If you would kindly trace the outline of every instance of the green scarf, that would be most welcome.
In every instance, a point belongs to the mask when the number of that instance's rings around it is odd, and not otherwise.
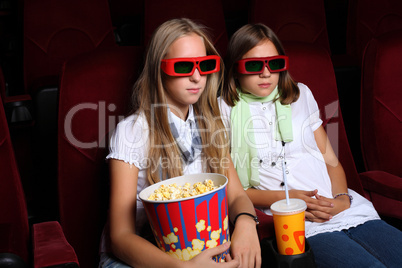
[[[266,97],[258,97],[251,94],[246,94],[237,89],[239,96],[239,101],[236,103],[231,112],[231,129],[232,147],[231,156],[239,177],[244,189],[259,185],[260,181],[258,167],[259,169],[259,164],[257,156],[257,151],[255,143],[253,123],[250,110],[249,103],[254,102],[267,102],[275,100],[275,105],[277,118],[276,135],[276,140],[287,142],[293,141],[291,106],[289,105],[282,105],[277,97],[278,97],[278,88],[276,87],[270,95]]]

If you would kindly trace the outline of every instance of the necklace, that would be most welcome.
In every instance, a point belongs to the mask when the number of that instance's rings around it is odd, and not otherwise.
[[[282,182],[281,181],[280,186],[285,186],[285,181],[284,183],[285,178],[286,166],[287,162],[286,164],[285,149],[285,144],[286,144],[283,140],[282,143],[282,147],[280,152],[279,155],[276,160],[271,163],[271,166],[274,167],[275,167],[279,159],[279,158],[283,158],[282,168],[284,173],[284,178]],[[283,155],[282,157],[282,153],[283,151]]]

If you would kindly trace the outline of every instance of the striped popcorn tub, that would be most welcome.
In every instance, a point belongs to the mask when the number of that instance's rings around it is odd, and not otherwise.
[[[198,254],[203,250],[215,247],[230,240],[229,235],[229,224],[227,198],[226,192],[228,179],[224,175],[212,173],[204,173],[202,174],[193,174],[177,177],[151,185],[140,192],[139,197],[143,203],[156,241],[160,249],[170,255],[181,260],[189,260]],[[189,197],[171,200],[162,201],[148,200],[149,196],[162,185],[168,185],[176,183],[178,186],[182,186],[186,183],[194,184],[198,182],[203,182],[208,179],[212,180],[216,188],[205,193]],[[214,257],[215,262],[223,262],[229,251],[227,251]]]

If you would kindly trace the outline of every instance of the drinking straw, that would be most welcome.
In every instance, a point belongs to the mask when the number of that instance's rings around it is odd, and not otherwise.
[[[289,193],[287,181],[286,170],[286,163],[285,152],[283,155],[282,167],[283,173],[283,180],[285,188],[286,201],[287,205],[291,204],[289,202]]]

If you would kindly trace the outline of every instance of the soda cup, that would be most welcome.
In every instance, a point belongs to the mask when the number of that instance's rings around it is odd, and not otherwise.
[[[287,204],[286,199],[278,201],[271,205],[271,211],[273,215],[277,245],[279,253],[283,255],[295,255],[305,253],[305,210],[308,208],[304,200],[291,198],[289,200],[289,204]]]

